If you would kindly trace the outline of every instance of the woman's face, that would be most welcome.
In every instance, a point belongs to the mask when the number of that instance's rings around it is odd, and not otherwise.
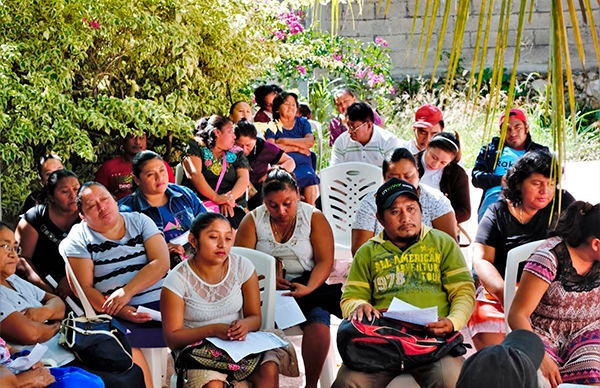
[[[226,220],[216,219],[208,227],[201,231],[197,239],[190,233],[190,242],[195,249],[197,253],[196,257],[198,257],[202,263],[215,265],[214,264],[223,263],[229,255],[233,242],[233,231],[230,224]]]
[[[237,138],[236,139],[236,145],[237,145],[242,148],[245,155],[248,156],[253,150],[255,146],[257,141],[256,138],[252,138],[248,136],[241,136]]]
[[[234,131],[233,124],[230,122],[226,122],[221,130],[215,128],[216,141],[216,145],[219,149],[224,150],[228,150],[234,146],[236,137]]]
[[[264,201],[272,219],[280,223],[287,223],[295,217],[297,211],[297,207],[299,199],[299,195],[298,191],[288,187],[284,190],[272,192],[265,196]]]
[[[288,119],[294,118],[296,117],[297,109],[297,103],[294,97],[290,95],[286,97],[285,101],[283,103],[279,108],[279,114],[281,118]]]
[[[264,103],[265,107],[264,110],[269,112],[272,113],[273,101],[277,94],[274,92],[269,94],[264,98]]]
[[[168,173],[164,163],[162,160],[155,158],[146,162],[146,163],[143,167],[139,177],[134,176],[134,181],[145,195],[157,195],[164,194],[168,186]]]
[[[521,193],[524,206],[535,209],[540,210],[546,207],[553,199],[555,190],[554,181],[548,177],[546,177],[542,174],[534,173],[523,181],[521,188]]]
[[[419,177],[418,172],[415,165],[410,161],[406,159],[402,159],[397,162],[390,162],[386,172],[385,181],[395,177],[406,181],[413,185],[416,188],[418,188],[419,181]]]
[[[432,170],[437,170],[445,168],[455,157],[451,152],[446,151],[439,148],[434,148],[430,147],[424,154],[424,159],[427,169]]]
[[[53,193],[49,196],[50,204],[65,212],[73,212],[77,211],[76,199],[77,193],[80,187],[80,183],[78,179],[74,177],[65,177],[58,182]]]
[[[86,188],[81,194],[82,208],[83,213],[82,218],[92,230],[102,233],[115,227],[119,220],[120,215],[117,203],[111,194],[103,187],[97,185],[93,185]]]
[[[252,110],[249,104],[245,102],[241,102],[237,104],[236,104],[231,115],[230,114],[230,118],[234,123],[238,123],[242,118],[246,118],[250,123],[252,120]]]
[[[4,247],[0,248],[0,272],[2,273],[2,277],[5,278],[14,274],[16,270],[16,268],[18,261],[18,256],[15,250],[18,246],[14,233],[9,229],[5,227],[0,229],[0,245],[7,245],[13,248],[10,253]]]
[[[56,159],[47,159],[41,167],[40,173],[40,177],[44,186],[47,182],[50,175],[55,171],[59,170],[64,169],[64,167],[61,161]]]

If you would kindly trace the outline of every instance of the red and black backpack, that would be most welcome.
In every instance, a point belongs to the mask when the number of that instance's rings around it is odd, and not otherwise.
[[[453,332],[445,338],[429,337],[423,326],[408,323],[384,317],[378,318],[372,317],[371,322],[364,316],[362,322],[343,320],[339,327],[337,335],[337,345],[344,364],[351,369],[364,372],[395,371],[401,373],[422,365],[434,362],[448,354],[457,357],[465,354],[467,345],[463,344],[463,336],[458,332]]]

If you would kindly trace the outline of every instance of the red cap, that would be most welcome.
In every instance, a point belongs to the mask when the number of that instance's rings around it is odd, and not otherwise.
[[[524,122],[527,126],[527,120],[525,115],[523,111],[519,110],[521,109],[511,108],[513,109],[510,109],[509,117],[513,117]],[[503,111],[500,117],[499,122],[499,123],[500,128],[503,124],[505,115],[505,111]]]
[[[426,104],[428,105],[424,105],[417,110],[415,116],[415,122],[412,127],[421,128],[431,128],[443,120],[442,112],[438,107],[430,104]]]

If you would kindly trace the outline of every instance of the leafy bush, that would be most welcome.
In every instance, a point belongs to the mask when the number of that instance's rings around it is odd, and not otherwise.
[[[35,165],[40,156],[49,151],[57,152],[84,180],[90,179],[98,164],[116,152],[116,140],[130,132],[144,131],[164,145],[158,148],[167,158],[171,157],[172,143],[181,144],[191,136],[193,120],[207,114],[227,111],[231,103],[242,96],[240,89],[271,66],[280,55],[279,41],[269,31],[283,23],[277,17],[301,5],[303,0],[280,2],[274,0],[200,1],[173,0],[161,2],[151,0],[130,1],[122,0],[7,0],[0,3],[0,169],[2,176],[2,208],[5,218],[14,218],[30,188],[30,182],[36,178]]]

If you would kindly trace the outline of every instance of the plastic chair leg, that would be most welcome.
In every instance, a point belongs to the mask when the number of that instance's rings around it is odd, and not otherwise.
[[[330,388],[333,384],[335,380],[336,376],[336,364],[335,349],[332,340],[330,343],[330,348],[324,364],[322,372],[320,376],[319,383],[321,388]]]
[[[152,380],[154,388],[159,388],[163,387],[166,379],[167,368],[168,348],[141,348],[141,350],[144,355],[151,371],[152,376]]]

